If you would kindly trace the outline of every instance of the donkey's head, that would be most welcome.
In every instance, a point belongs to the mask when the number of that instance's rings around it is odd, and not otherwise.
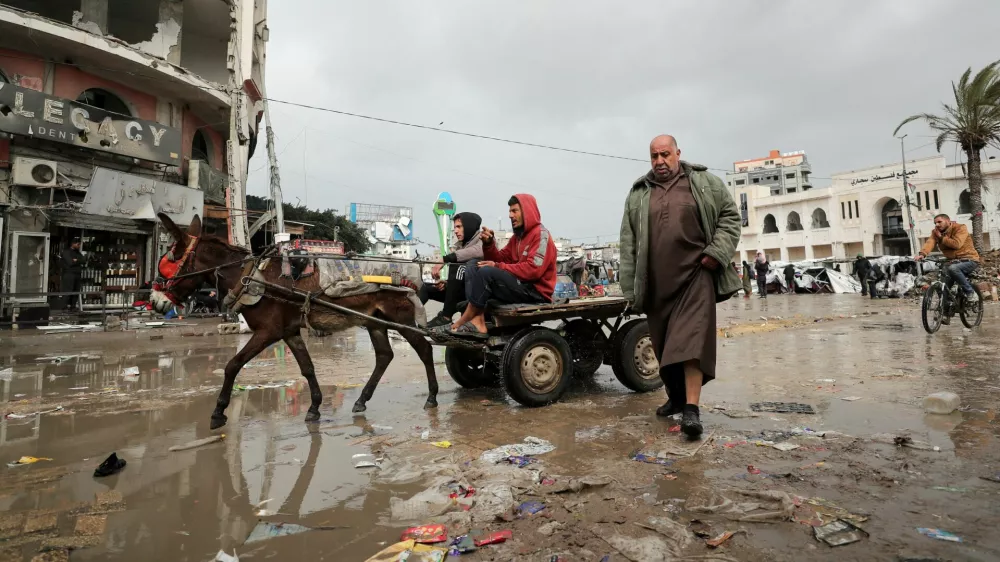
[[[164,213],[158,213],[158,219],[171,235],[175,242],[171,247],[159,260],[157,268],[157,278],[153,286],[150,301],[157,312],[166,313],[173,305],[183,303],[207,281],[215,281],[216,268],[226,265],[233,261],[234,252],[238,251],[223,240],[215,236],[203,235],[201,219],[196,215],[185,232]]]

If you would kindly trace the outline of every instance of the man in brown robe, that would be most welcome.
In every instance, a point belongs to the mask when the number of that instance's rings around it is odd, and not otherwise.
[[[698,407],[702,385],[716,377],[716,302],[727,299],[739,289],[739,279],[731,269],[720,265],[732,257],[740,235],[740,214],[723,182],[708,172],[706,167],[682,162],[676,140],[667,134],[654,138],[650,145],[651,171],[636,181],[628,199],[622,229],[622,269],[632,274],[622,290],[638,310],[646,313],[655,354],[659,361],[661,377],[667,389],[668,401],[656,411],[661,417],[683,414],[681,429],[689,438],[697,438],[703,431]]]

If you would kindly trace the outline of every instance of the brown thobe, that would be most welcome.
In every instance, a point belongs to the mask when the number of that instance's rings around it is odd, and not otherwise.
[[[645,306],[653,346],[661,368],[661,375],[671,396],[684,387],[682,363],[696,358],[704,375],[703,384],[715,378],[716,362],[716,306],[713,274],[699,263],[708,244],[700,222],[698,211],[687,176],[681,170],[661,184],[652,181],[649,206],[649,284]],[[682,392],[677,400],[684,400]]]

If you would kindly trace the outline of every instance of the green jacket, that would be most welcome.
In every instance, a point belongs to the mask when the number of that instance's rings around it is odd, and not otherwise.
[[[741,235],[741,218],[737,207],[723,181],[718,177],[708,172],[705,166],[681,161],[681,165],[691,184],[691,190],[699,212],[701,225],[709,244],[703,252],[716,260],[721,266],[713,273],[715,285],[717,303],[726,300],[741,289],[741,281],[730,265]],[[633,310],[641,314],[645,302],[648,274],[649,214],[650,187],[644,175],[634,182],[626,200],[620,235],[620,283],[625,298],[633,303]]]

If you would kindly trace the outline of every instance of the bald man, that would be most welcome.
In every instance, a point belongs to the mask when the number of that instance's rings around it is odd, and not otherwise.
[[[699,409],[701,386],[716,377],[716,303],[728,299],[740,289],[740,281],[733,268],[721,265],[731,261],[741,234],[741,218],[737,207],[723,181],[703,166],[680,161],[681,152],[674,137],[661,134],[650,143],[651,170],[634,182],[626,200],[620,236],[621,265],[620,269],[621,289],[635,312],[646,313],[655,354],[659,362],[660,376],[666,387],[668,401],[656,411],[658,417],[683,414],[681,429],[691,439],[698,439],[703,431]]]

